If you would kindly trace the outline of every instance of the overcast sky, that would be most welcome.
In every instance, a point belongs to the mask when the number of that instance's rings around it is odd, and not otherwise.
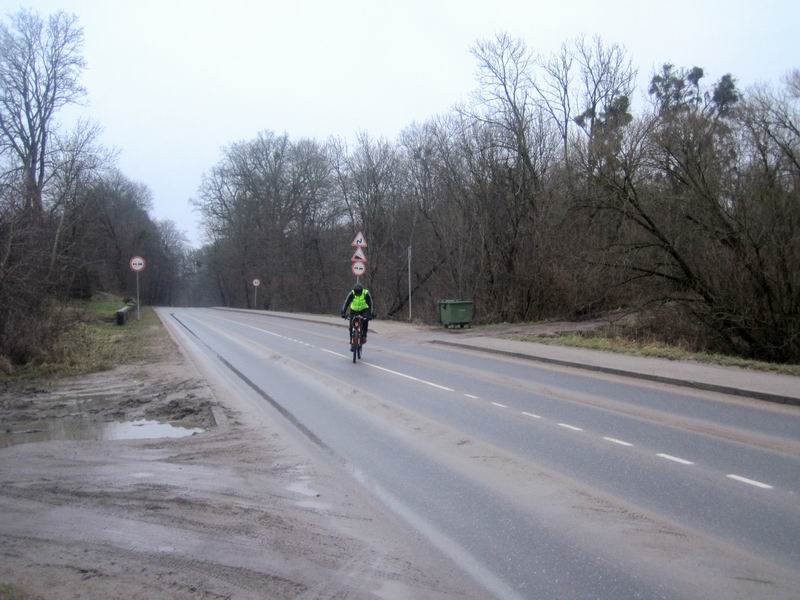
[[[456,103],[466,100],[474,86],[474,62],[468,49],[477,40],[505,31],[526,41],[536,52],[551,53],[564,41],[585,33],[625,46],[640,71],[642,86],[662,63],[703,67],[710,81],[730,71],[744,88],[756,82],[777,82],[791,68],[800,67],[799,0],[638,0],[552,0],[369,0],[192,1],[166,0],[37,0],[25,3],[0,0],[3,17],[26,5],[45,15],[60,9],[77,14],[85,35],[87,105],[79,110],[103,126],[103,144],[120,150],[119,167],[128,177],[146,184],[153,192],[155,218],[174,220],[195,247],[202,242],[202,234],[188,200],[195,195],[203,174],[219,160],[221,147],[268,129],[289,134],[291,138],[341,136],[351,140],[359,130],[391,139],[410,124],[447,111]]]

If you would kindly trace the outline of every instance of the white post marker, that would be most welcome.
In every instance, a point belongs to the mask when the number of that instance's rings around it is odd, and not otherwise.
[[[254,287],[254,309],[257,309],[257,290],[260,284],[261,283],[259,279],[255,278],[254,280],[253,278],[252,284]]]
[[[137,321],[141,320],[140,319],[140,305],[139,282],[139,272],[145,269],[146,265],[146,262],[144,258],[140,256],[135,256],[130,259],[129,265],[131,269],[136,273],[136,283],[137,305]]]

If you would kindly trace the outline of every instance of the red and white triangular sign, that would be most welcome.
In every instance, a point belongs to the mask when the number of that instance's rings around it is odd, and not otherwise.
[[[359,261],[366,262],[367,260],[366,256],[363,251],[362,247],[358,247],[355,252],[351,258],[351,262],[355,262]]]
[[[359,248],[363,248],[367,247],[367,242],[362,232],[359,232],[351,244],[351,246]]]

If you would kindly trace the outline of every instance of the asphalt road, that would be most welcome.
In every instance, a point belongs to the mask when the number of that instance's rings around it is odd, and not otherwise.
[[[203,309],[175,309],[171,318],[225,368],[234,370],[322,448],[340,458],[350,472],[486,588],[496,598],[796,598],[800,580],[800,409],[760,402],[436,346],[412,337],[393,338],[382,334],[380,322],[373,323],[362,363],[352,364],[344,328],[269,316]]]

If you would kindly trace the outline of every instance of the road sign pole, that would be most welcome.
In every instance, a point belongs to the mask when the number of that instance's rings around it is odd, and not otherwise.
[[[139,271],[136,271],[136,279],[137,301],[137,321],[140,321],[140,304],[139,283]]]
[[[260,279],[256,278],[252,280],[252,284],[254,288],[254,293],[253,310],[257,309],[257,294],[258,286],[259,288],[261,282]]]
[[[412,307],[411,284],[411,271],[412,249],[410,245],[408,248],[408,303],[409,319],[410,323],[412,319]]]
[[[132,256],[129,262],[130,267],[136,274],[136,294],[137,316],[137,321],[140,321],[140,299],[139,276],[139,272],[146,267],[146,262],[144,258],[140,256]]]

